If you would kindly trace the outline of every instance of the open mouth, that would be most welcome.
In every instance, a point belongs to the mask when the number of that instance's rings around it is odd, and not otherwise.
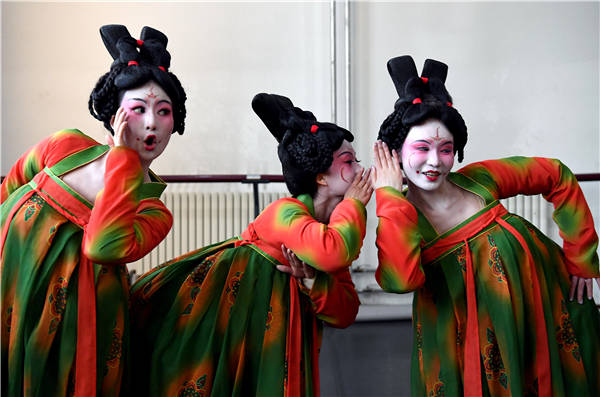
[[[156,147],[157,140],[155,135],[151,134],[144,139],[144,146],[146,150],[151,151]]]
[[[427,171],[423,172],[423,174],[428,180],[433,181],[437,180],[441,174],[439,171]]]

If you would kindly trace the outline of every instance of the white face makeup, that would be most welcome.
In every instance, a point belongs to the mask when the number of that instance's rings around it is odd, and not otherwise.
[[[420,125],[412,127],[409,132],[402,147],[401,158],[404,172],[408,180],[415,186],[424,190],[431,191],[435,190],[440,187],[445,180],[453,165],[454,161],[454,156],[453,137],[444,124],[437,120],[431,119]]]
[[[165,149],[170,139],[174,124],[172,104],[171,100],[164,90],[155,82],[151,81],[135,89],[127,90],[124,94],[120,105],[124,108],[127,115],[128,132],[126,134],[126,144],[138,152],[141,161],[150,162],[159,156]]]
[[[350,186],[354,178],[361,168],[357,162],[356,155],[351,143],[345,140],[344,141],[341,146],[333,154],[333,161],[327,172],[323,174],[329,188],[331,195],[338,196],[343,196]]]

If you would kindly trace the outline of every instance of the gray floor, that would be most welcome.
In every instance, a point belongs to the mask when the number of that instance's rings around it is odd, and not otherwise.
[[[357,322],[343,330],[325,327],[320,357],[321,395],[325,397],[358,396],[370,397],[389,396],[410,396],[410,360],[412,345],[412,326],[411,321],[380,321],[376,322]]]

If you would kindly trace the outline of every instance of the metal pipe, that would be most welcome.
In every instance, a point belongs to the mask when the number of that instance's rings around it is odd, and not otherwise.
[[[350,0],[345,0],[344,34],[345,54],[345,127],[352,132],[351,119],[351,101],[350,103],[351,95],[351,59],[350,36]]]
[[[337,86],[336,53],[337,49],[336,42],[336,0],[330,0],[330,66],[331,82],[330,86],[331,102],[331,118],[332,122],[337,123]]]

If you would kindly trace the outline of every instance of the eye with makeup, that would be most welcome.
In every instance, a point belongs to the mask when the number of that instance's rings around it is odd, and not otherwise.
[[[142,106],[136,106],[132,108],[131,107],[131,111],[138,114],[143,114],[145,112],[145,108]]]
[[[171,114],[171,109],[167,108],[159,109],[157,113],[162,116],[167,116]]]
[[[420,152],[426,152],[430,150],[429,146],[421,142],[409,146],[415,151]]]
[[[442,153],[448,154],[453,153],[453,145],[449,143],[445,145],[444,146],[441,150]]]

